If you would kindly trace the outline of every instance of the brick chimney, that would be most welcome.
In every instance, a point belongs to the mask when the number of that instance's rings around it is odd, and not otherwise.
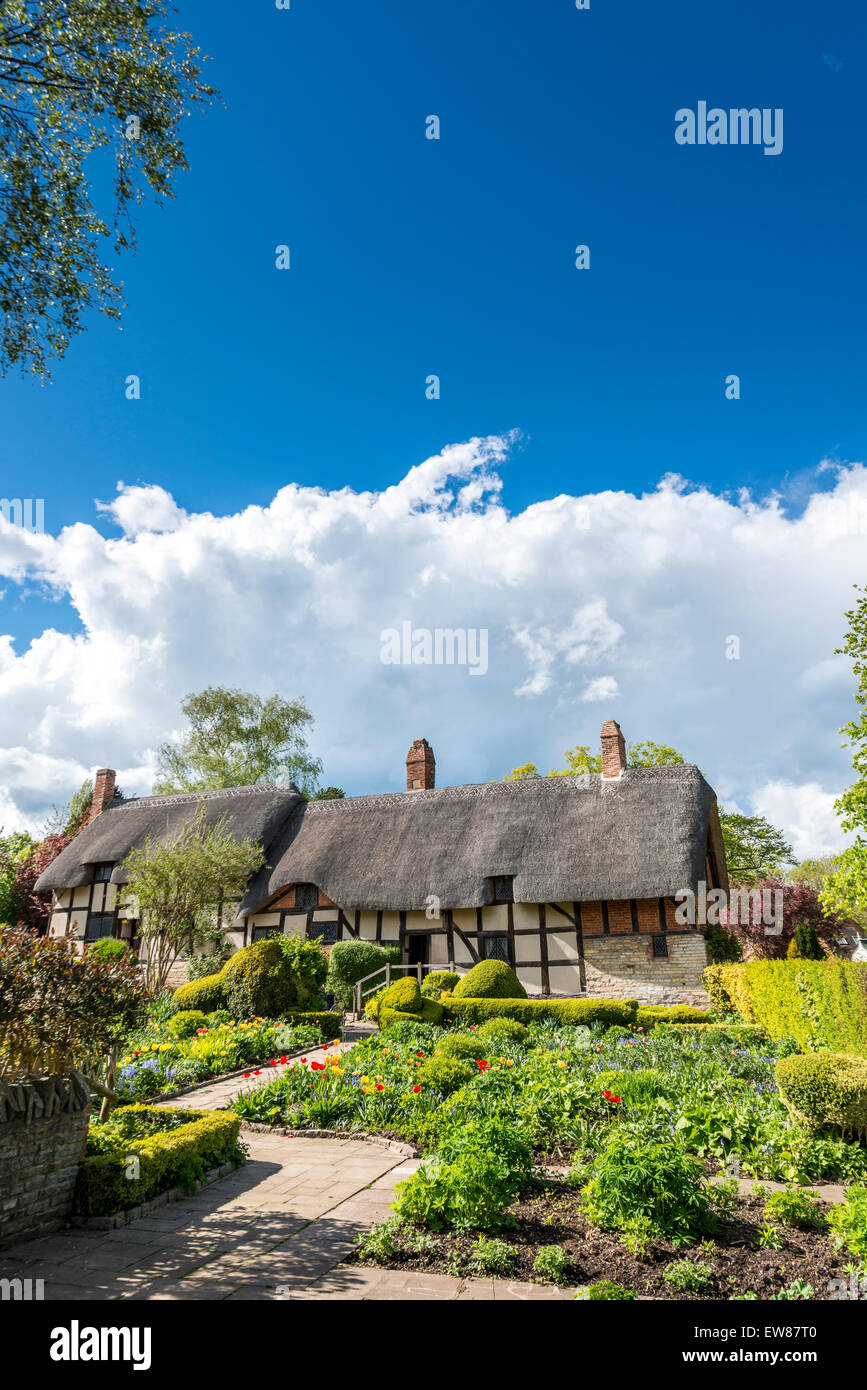
[[[116,781],[116,774],[114,769],[99,769],[96,773],[90,818],[90,822],[97,816],[110,804],[114,797]]]
[[[607,780],[618,780],[627,766],[625,741],[619,725],[615,720],[607,720],[602,727],[601,734],[602,756],[602,779]]]
[[[435,785],[435,760],[433,750],[426,739],[422,738],[414,741],[407,755],[406,761],[407,779],[407,790],[432,789]]]

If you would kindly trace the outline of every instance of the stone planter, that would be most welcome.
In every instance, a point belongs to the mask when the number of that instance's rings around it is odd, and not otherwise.
[[[90,1115],[90,1090],[82,1075],[75,1071],[65,1076],[30,1076],[12,1081],[0,1080],[0,1246],[33,1237],[65,1225],[71,1214],[78,1166],[84,1151]]]

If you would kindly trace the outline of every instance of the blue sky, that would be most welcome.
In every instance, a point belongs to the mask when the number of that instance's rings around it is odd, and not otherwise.
[[[192,117],[186,138],[191,171],[178,180],[175,201],[140,212],[137,254],[120,263],[128,306],[121,327],[97,318],[72,345],[49,386],[9,377],[0,384],[7,496],[44,496],[50,533],[82,520],[108,536],[120,535],[111,514],[96,514],[93,499],[112,500],[117,482],[163,487],[186,512],[225,514],[270,502],[281,486],[383,490],[450,443],[518,430],[523,437],[500,467],[503,503],[512,515],[558,494],[645,493],[672,471],[718,495],[780,493],[791,517],[836,480],[819,462],[867,457],[863,172],[865,9],[852,3],[695,4],[597,0],[580,12],[567,0],[530,5],[489,0],[421,6],[402,0],[294,0],[288,12],[260,0],[243,8],[181,0],[180,19],[214,60],[207,68],[225,103]],[[784,152],[775,158],[754,147],[681,147],[673,140],[676,109],[708,105],[784,108]],[[0,616],[19,656],[48,624],[69,635],[91,630],[72,587],[55,586],[53,602],[22,574],[10,576]],[[574,269],[576,244],[591,246],[591,270]],[[291,270],[275,270],[275,246],[291,246]],[[141,400],[124,399],[127,374],[141,376]],[[724,399],[727,374],[741,377],[741,400]],[[441,140],[425,140],[427,115],[441,117]],[[424,398],[429,373],[441,377],[441,400]],[[827,656],[840,634],[828,628]]]

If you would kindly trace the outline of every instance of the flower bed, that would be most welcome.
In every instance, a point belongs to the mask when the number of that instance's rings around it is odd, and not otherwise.
[[[476,1243],[501,1240],[519,1249],[506,1271],[513,1277],[533,1276],[591,1283],[605,1268],[617,1268],[633,1292],[669,1297],[770,1296],[811,1283],[817,1298],[850,1261],[824,1224],[796,1232],[760,1197],[742,1197],[728,1179],[733,1174],[800,1184],[835,1181],[858,1185],[867,1182],[867,1149],[837,1132],[810,1133],[791,1116],[777,1089],[773,1070],[780,1058],[797,1051],[791,1041],[762,1041],[753,1030],[716,1031],[657,1024],[650,1033],[618,1027],[566,1027],[492,1019],[481,1028],[445,1029],[404,1021],[323,1063],[298,1062],[273,1081],[239,1097],[233,1108],[245,1120],[321,1130],[364,1131],[414,1142],[425,1156],[420,1172],[397,1190],[397,1225],[377,1228],[367,1255],[403,1267],[478,1274]],[[709,1266],[709,1273],[676,1266],[685,1261]],[[864,1222],[856,1203],[850,1225]]]

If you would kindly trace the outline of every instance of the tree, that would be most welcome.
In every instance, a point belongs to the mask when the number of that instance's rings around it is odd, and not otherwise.
[[[158,203],[172,195],[175,175],[188,166],[179,132],[193,104],[210,102],[216,91],[201,81],[202,56],[187,33],[175,32],[162,23],[171,7],[165,0],[0,0],[0,307],[3,323],[0,344],[0,372],[15,366],[47,377],[49,360],[62,354],[94,308],[117,320],[121,313],[121,293],[102,257],[102,245],[111,238],[115,254],[135,245],[132,210],[150,195]],[[114,164],[114,210],[104,218],[91,201],[93,173],[100,168],[99,151],[107,151]]]
[[[127,877],[123,907],[127,915],[138,916],[145,981],[150,992],[154,995],[164,988],[170,971],[181,952],[200,942],[221,940],[220,915],[222,901],[240,897],[252,875],[263,865],[264,855],[260,845],[250,838],[238,839],[228,832],[225,816],[209,827],[204,804],[194,819],[187,822],[173,841],[155,842],[149,836],[142,847],[133,849],[124,861]]]
[[[158,767],[154,793],[208,790],[270,781],[294,781],[304,794],[313,794],[321,769],[321,762],[309,756],[304,732],[313,719],[302,700],[290,703],[275,695],[264,701],[257,694],[221,687],[211,687],[186,697],[181,708],[190,726],[175,743],[165,743],[158,749]]]
[[[41,874],[71,841],[71,836],[51,834],[42,841],[31,845],[26,855],[22,856],[15,865],[14,880],[12,891],[15,923],[24,925],[43,933],[47,930],[51,911],[51,893],[36,892],[35,884]]]
[[[742,886],[750,887],[762,879],[778,878],[784,866],[794,861],[793,852],[784,835],[760,815],[750,816],[720,808],[719,814],[729,875],[732,880]]]
[[[749,896],[720,909],[720,926],[734,935],[749,957],[772,959],[786,958],[790,941],[796,940],[800,956],[819,959],[837,952],[837,938],[849,923],[837,914],[826,910],[816,890],[806,883],[790,884],[777,877],[768,877],[740,890]],[[781,897],[781,909],[772,922],[763,919],[766,907],[777,908],[776,893]],[[768,926],[781,929],[768,932]]]
[[[329,786],[320,790],[316,791],[310,799],[317,800],[345,799],[345,792],[339,787]]]
[[[685,760],[676,750],[666,745],[653,742],[632,744],[628,752],[628,766],[654,766],[668,764],[682,764]],[[602,769],[602,756],[592,753],[589,745],[579,745],[565,751],[566,768],[560,770],[551,768],[548,777],[593,773],[600,773]],[[536,766],[533,762],[515,768],[501,780],[523,780],[541,776]]]
[[[854,698],[861,711],[858,718],[847,722],[840,731],[853,751],[852,761],[857,780],[835,801],[835,809],[840,819],[843,830],[855,835],[855,842],[842,851],[822,891],[822,900],[828,907],[857,916],[867,911],[867,790],[867,587],[860,589],[855,586],[860,595],[856,606],[845,614],[849,624],[843,646],[834,653],[851,657],[857,682]]]
[[[18,832],[5,837],[0,837],[0,924],[17,924],[18,911],[15,896],[16,866],[29,855],[34,843],[28,832]]]

